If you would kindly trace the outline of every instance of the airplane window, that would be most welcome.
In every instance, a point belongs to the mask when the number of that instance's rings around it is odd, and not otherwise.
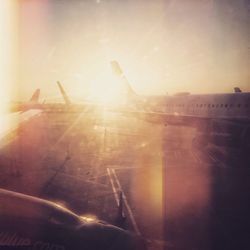
[[[241,104],[238,104],[238,108],[242,107],[241,106]]]
[[[212,107],[216,106],[214,105],[213,103]]]
[[[226,109],[228,106],[228,104],[225,104]]]

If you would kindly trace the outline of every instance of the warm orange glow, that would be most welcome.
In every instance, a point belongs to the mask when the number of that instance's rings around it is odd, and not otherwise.
[[[138,169],[135,169],[133,173],[132,193],[135,206],[139,209],[141,217],[147,218],[148,222],[153,224],[157,224],[157,234],[160,238],[163,233],[163,201],[163,193],[162,184],[163,174],[161,144],[162,146],[160,127],[147,126],[147,127],[140,127],[140,133],[143,133],[143,140],[138,143],[139,147],[138,148],[136,160],[136,164],[135,164]]]
[[[11,115],[6,115],[11,97],[10,98],[11,92],[17,78],[17,73],[16,64],[18,55],[16,50],[17,46],[17,24],[16,20],[17,16],[17,2],[14,0],[12,1],[4,0],[1,1],[0,16],[0,140],[9,132],[12,127],[16,128],[19,122],[18,117],[14,117]],[[2,140],[0,147],[2,147],[5,142]]]
[[[89,95],[88,99],[91,101],[106,105],[120,105],[124,103],[125,99],[124,93],[123,91],[123,87],[119,81],[113,76],[111,72],[107,70],[108,71],[103,71],[92,83],[90,86],[89,91]]]
[[[29,1],[20,1],[20,57],[21,55],[19,84],[21,91],[22,99],[27,99],[35,88],[42,87],[42,92],[46,99],[51,95],[57,95],[59,90],[52,84],[58,80],[65,82],[65,88],[69,90],[70,94],[78,94],[86,96],[89,88],[95,93],[93,99],[114,102],[112,95],[103,84],[103,80],[99,75],[104,63],[109,67],[109,59],[118,61],[121,65],[127,78],[138,93],[143,95],[172,93],[187,91],[194,93],[230,92],[236,84],[244,90],[249,92],[249,42],[247,21],[247,7],[239,3],[231,3],[238,7],[236,13],[227,13],[228,7],[216,9],[219,3],[199,1],[178,2],[171,4],[161,1],[119,1],[115,4],[104,1],[97,2],[93,1],[64,1],[60,4],[56,1],[45,1],[31,0]],[[99,78],[95,83],[95,76]],[[229,28],[234,24],[233,29]],[[237,15],[236,19],[232,15]],[[134,22],[129,22],[130,18]]]
[[[10,96],[11,86],[13,86],[13,82],[16,77],[15,64],[17,59],[17,55],[16,51],[17,39],[16,35],[17,27],[16,19],[17,17],[17,5],[16,1],[1,0],[0,17],[0,114],[7,110],[7,104],[10,100]]]
[[[96,216],[92,215],[83,215],[85,216],[81,216],[81,219],[86,223],[90,223],[97,222],[97,220]]]

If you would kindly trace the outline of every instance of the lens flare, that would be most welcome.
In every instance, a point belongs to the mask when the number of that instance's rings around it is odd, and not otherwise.
[[[89,100],[98,103],[106,105],[120,105],[124,103],[125,99],[125,98],[122,86],[120,82],[113,76],[111,72],[105,72],[105,71],[101,73],[99,77],[94,80],[90,86],[89,91]]]
[[[6,113],[8,109],[8,104],[10,101],[10,96],[11,88],[17,76],[16,66],[17,56],[17,36],[16,38],[17,30],[17,1],[13,1],[4,0],[1,1],[0,16],[0,137],[8,130],[9,126],[13,125],[10,119],[6,117]]]

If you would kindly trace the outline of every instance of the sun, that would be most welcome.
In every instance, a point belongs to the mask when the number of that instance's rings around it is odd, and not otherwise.
[[[124,95],[123,87],[121,81],[114,76],[113,76],[111,72],[103,72],[98,78],[91,83],[89,90],[89,97],[88,99],[93,102],[104,105],[111,105],[113,106],[120,105],[124,104],[125,100],[125,93]]]

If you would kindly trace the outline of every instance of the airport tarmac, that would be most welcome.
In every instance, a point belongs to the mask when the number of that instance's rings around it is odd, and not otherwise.
[[[2,173],[0,180],[0,187],[49,199],[64,205],[78,213],[96,216],[100,219],[121,226],[142,236],[147,243],[148,249],[156,250],[160,249],[169,250],[175,249],[186,250],[197,249],[201,250],[224,249],[250,249],[250,218],[249,214],[250,202],[249,191],[250,185],[249,178],[250,174],[248,156],[242,155],[239,151],[220,148],[210,145],[203,148],[192,148],[192,140],[195,134],[195,129],[185,127],[163,126],[101,110],[95,112],[88,112],[80,114],[66,114],[44,113],[29,122],[18,130],[15,140],[1,150],[0,155],[0,165]],[[122,209],[118,206],[122,199]]]

